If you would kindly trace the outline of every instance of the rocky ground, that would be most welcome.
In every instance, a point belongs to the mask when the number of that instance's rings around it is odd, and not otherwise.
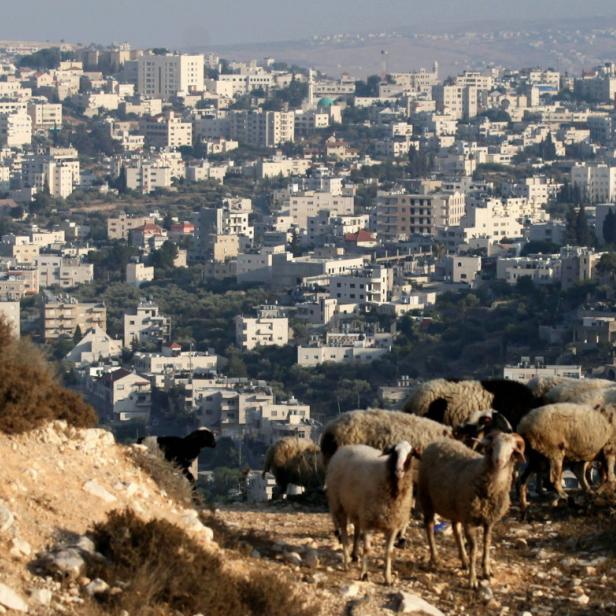
[[[496,614],[522,616],[616,614],[616,501],[611,496],[597,495],[590,500],[580,497],[571,505],[553,509],[549,503],[536,503],[529,522],[521,522],[516,508],[496,529],[493,552],[496,576],[478,591],[467,589],[467,575],[460,570],[453,538],[449,530],[437,537],[443,560],[442,568],[434,572],[428,565],[428,552],[420,520],[414,520],[410,532],[410,543],[405,549],[397,551],[395,564],[396,580],[392,588],[383,584],[382,542],[376,543],[369,582],[359,582],[359,569],[356,564],[349,573],[342,571],[340,548],[333,536],[331,522],[326,512],[314,508],[310,511],[300,504],[274,504],[254,507],[239,505],[224,508],[217,515],[227,525],[230,536],[243,537],[247,545],[239,545],[253,560],[293,570],[308,594],[320,589],[320,606],[326,615],[384,616],[401,610],[400,602],[404,592],[417,595],[445,614]]]
[[[74,430],[58,422],[28,434],[10,437],[0,434],[0,614],[21,612],[42,616],[60,614],[89,616],[88,598],[98,592],[122,592],[122,588],[107,588],[104,581],[87,579],[82,572],[83,559],[94,547],[86,535],[93,524],[103,521],[110,510],[130,507],[144,519],[163,518],[180,526],[206,549],[222,555],[229,574],[241,577],[255,571],[268,571],[291,582],[316,615],[388,616],[397,612],[433,614],[567,615],[616,614],[616,500],[612,493],[576,498],[573,504],[555,509],[546,504],[535,504],[530,522],[520,522],[516,510],[496,528],[493,552],[495,577],[478,591],[468,590],[466,574],[459,569],[451,534],[446,532],[438,536],[443,564],[439,571],[432,571],[427,564],[426,542],[418,519],[411,525],[408,548],[396,551],[394,586],[383,585],[382,542],[375,542],[369,582],[358,582],[359,568],[342,572],[340,548],[333,536],[330,519],[324,507],[314,503],[281,501],[257,506],[238,504],[214,511],[193,505],[186,482],[169,481],[168,467],[139,446],[123,447],[116,444],[110,434],[101,430]]]

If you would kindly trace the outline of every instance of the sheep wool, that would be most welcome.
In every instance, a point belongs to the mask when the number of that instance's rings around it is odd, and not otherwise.
[[[434,538],[434,515],[437,514],[452,521],[454,534],[462,564],[469,567],[469,581],[472,588],[478,585],[475,568],[475,562],[477,547],[476,528],[481,526],[484,530],[483,570],[486,577],[491,575],[489,556],[492,528],[506,513],[510,505],[510,489],[516,457],[523,459],[524,442],[518,434],[495,433],[486,438],[485,454],[481,455],[458,441],[452,440],[439,441],[428,446],[423,453],[419,474],[418,498],[424,513],[424,523],[429,543],[432,563],[437,565],[437,556]],[[462,525],[471,547],[470,563],[461,536]]]
[[[286,491],[288,484],[303,486],[307,489],[316,489],[323,485],[324,471],[319,447],[312,440],[293,437],[286,437],[279,440],[267,449],[263,473],[271,472],[274,476],[277,484],[283,495]]]
[[[321,448],[325,467],[338,448],[346,445],[363,444],[382,450],[392,447],[401,441],[408,441],[412,447],[422,449],[432,442],[444,438],[451,437],[451,428],[426,418],[397,411],[373,410],[359,410],[343,413],[325,426],[321,441]]]
[[[607,392],[611,392],[616,393],[615,383],[602,379],[586,379],[580,380],[572,379],[557,384],[544,394],[547,403],[555,403],[566,402],[591,405],[604,404]]]
[[[367,578],[367,561],[370,549],[370,531],[382,531],[386,537],[385,579],[387,584],[392,583],[391,560],[394,541],[398,533],[408,524],[412,499],[412,460],[417,454],[408,442],[402,441],[386,452],[364,445],[351,445],[342,447],[336,451],[329,464],[326,476],[328,501],[334,524],[341,537],[345,570],[348,566],[348,547],[347,524],[349,520],[354,526],[353,557],[357,557],[359,539],[363,536],[364,546],[361,579]]]
[[[467,422],[472,413],[478,410],[492,408],[494,394],[486,390],[480,382],[475,380],[453,381],[442,379],[434,379],[418,385],[413,391],[403,408],[404,412],[427,417],[454,427]]]
[[[589,489],[584,473],[585,463],[590,462],[603,450],[608,458],[608,462],[613,468],[613,444],[616,440],[613,409],[601,409],[597,410],[594,406],[564,402],[547,405],[531,411],[519,424],[518,430],[533,451],[547,459],[550,467],[550,480],[561,498],[566,496],[562,483],[563,466],[565,459],[578,464],[574,465],[574,470],[585,490]],[[524,472],[520,481],[520,494],[522,511],[527,509],[526,486],[529,475],[537,470],[537,465],[534,461],[537,456],[533,453],[529,466]],[[607,469],[611,476],[613,469]]]

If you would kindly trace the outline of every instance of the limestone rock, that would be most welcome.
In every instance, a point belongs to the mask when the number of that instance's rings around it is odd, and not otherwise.
[[[116,501],[116,497],[95,481],[94,480],[90,480],[85,483],[83,487],[84,491],[95,496],[108,503]]]
[[[54,553],[48,554],[47,558],[52,571],[56,572],[68,577],[75,579],[81,576],[85,567],[85,562],[79,550],[75,548],[67,548]]]
[[[12,512],[8,508],[4,501],[0,500],[0,533],[4,533],[10,530],[13,525],[15,520]]]
[[[85,591],[88,595],[92,596],[97,594],[101,594],[107,592],[110,586],[103,579],[97,578],[88,583],[85,587]]]
[[[302,557],[296,552],[287,552],[284,557],[286,561],[287,562],[292,565],[300,566],[302,563]]]
[[[42,588],[36,588],[31,591],[30,595],[32,602],[42,606],[46,606],[50,605],[53,595],[52,591],[48,589]]]
[[[403,613],[412,614],[416,613],[421,614],[425,614],[429,616],[445,616],[443,612],[430,604],[419,596],[412,593],[402,591],[398,593],[399,603],[398,612]]]
[[[28,613],[28,606],[25,600],[20,595],[7,585],[0,583],[0,605],[13,611]]]
[[[24,556],[26,557],[30,555],[32,551],[30,544],[24,540],[17,537],[12,539],[10,552],[11,556],[18,558]]]

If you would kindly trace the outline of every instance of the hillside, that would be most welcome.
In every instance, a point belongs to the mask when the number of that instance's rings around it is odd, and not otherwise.
[[[370,582],[357,582],[358,571],[342,572],[340,550],[332,534],[330,520],[324,508],[294,503],[226,506],[212,514],[207,508],[197,513],[189,503],[187,486],[141,446],[117,446],[110,434],[101,430],[68,428],[58,421],[31,432],[12,436],[0,434],[0,605],[6,598],[6,587],[16,592],[33,615],[123,613],[100,610],[87,596],[94,588],[84,574],[70,576],[63,580],[42,573],[40,554],[59,544],[68,545],[106,519],[108,512],[130,507],[144,520],[159,518],[178,525],[208,554],[221,558],[228,579],[271,574],[281,586],[267,591],[277,603],[289,601],[279,612],[257,607],[251,613],[287,613],[295,605],[304,614],[393,615],[399,608],[399,590],[415,593],[446,614],[572,614],[616,614],[616,500],[596,494],[590,502],[580,499],[577,506],[555,510],[536,505],[531,523],[520,523],[513,512],[497,529],[494,545],[496,575],[490,587],[474,593],[467,589],[465,575],[458,569],[451,536],[439,537],[445,562],[442,572],[427,569],[427,550],[419,521],[413,521],[409,546],[396,554],[396,583],[390,588],[382,584],[381,542],[376,542]],[[129,615],[195,613],[151,610],[143,606]],[[191,565],[191,556],[186,554],[186,578]],[[122,594],[121,587],[110,590]],[[164,481],[164,488],[153,480]],[[203,613],[212,613],[203,605]]]

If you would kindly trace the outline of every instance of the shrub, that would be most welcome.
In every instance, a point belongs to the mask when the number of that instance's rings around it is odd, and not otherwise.
[[[222,558],[205,550],[179,527],[164,520],[156,519],[146,522],[137,517],[131,510],[109,512],[106,522],[94,526],[93,539],[97,549],[106,559],[94,559],[88,563],[88,577],[101,577],[112,586],[117,585],[124,588],[123,593],[101,595],[99,600],[112,614],[125,609],[133,616],[139,616],[206,613],[210,616],[226,615],[251,616],[266,614],[270,616],[307,616],[319,610],[302,607],[290,584],[273,575],[260,572],[241,579],[224,570]]]
[[[51,420],[61,419],[76,427],[93,427],[97,424],[96,412],[78,394],[64,388],[57,382],[50,366],[40,351],[27,341],[13,339],[7,321],[0,318],[0,402],[0,432],[14,434],[32,430]]]

